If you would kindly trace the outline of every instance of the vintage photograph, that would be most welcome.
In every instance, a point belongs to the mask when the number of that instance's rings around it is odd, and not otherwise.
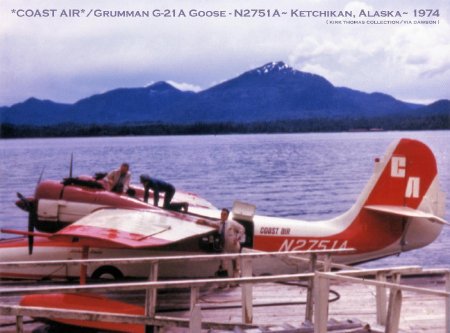
[[[440,1],[223,0],[149,1],[3,0],[0,9],[0,332],[187,332],[447,332],[450,328],[450,210],[450,2]]]

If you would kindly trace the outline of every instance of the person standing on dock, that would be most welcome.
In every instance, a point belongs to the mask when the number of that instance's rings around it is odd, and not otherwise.
[[[240,241],[245,232],[244,227],[236,221],[228,219],[230,213],[228,209],[224,208],[221,211],[221,218],[219,224],[219,234],[221,238],[222,246],[224,252],[229,253],[239,253],[241,249]]]
[[[221,216],[219,224],[219,235],[223,250],[224,253],[239,253],[241,250],[241,239],[245,233],[245,230],[243,226],[237,222],[233,220],[229,220],[229,210],[224,207],[221,211]],[[240,277],[240,268],[238,264],[237,259],[228,260],[222,260],[221,266],[228,272],[228,276],[233,277]]]
[[[221,209],[220,222],[211,222],[204,220],[197,221],[198,224],[208,225],[217,229],[219,236],[219,247],[223,253],[239,253],[241,250],[241,240],[245,233],[245,228],[239,223],[233,220],[229,220],[230,211],[226,208]],[[236,259],[230,260],[222,260],[219,270],[219,273],[225,269],[228,276],[237,277],[240,275],[240,270]]]
[[[122,163],[119,169],[109,172],[107,176],[107,180],[109,187],[110,191],[121,194],[128,191],[131,178],[131,174],[129,171],[129,163]]]

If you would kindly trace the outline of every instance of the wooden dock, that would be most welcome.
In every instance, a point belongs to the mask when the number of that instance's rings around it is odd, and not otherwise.
[[[54,282],[37,283],[30,283],[35,293],[43,293],[51,289],[56,292],[99,292],[106,297],[133,304],[146,305],[148,317],[134,317],[128,320],[150,323],[154,320],[160,320],[158,332],[242,332],[251,333],[270,332],[291,333],[334,332],[338,333],[375,332],[402,332],[449,333],[449,305],[450,277],[449,270],[425,270],[415,267],[402,267],[379,270],[349,271],[337,273],[319,272],[273,277],[252,277],[246,274],[241,278],[177,281],[155,281],[154,276],[150,281],[126,284],[88,284],[84,286]],[[22,310],[14,307],[21,298],[14,293],[21,288],[28,292],[25,283],[2,281],[0,285],[0,314],[0,332],[21,332],[15,328],[16,322],[23,323],[23,332],[31,332],[41,324],[31,323]],[[111,319],[111,315],[94,313],[95,318]],[[178,318],[169,326],[161,324],[168,318]],[[306,288],[313,280],[314,289]],[[148,291],[158,289],[157,296]],[[240,286],[228,286],[238,282]],[[204,323],[204,329],[197,328]]]
[[[279,328],[287,331],[288,327],[301,328],[305,315],[306,288],[293,285],[285,285],[277,283],[255,286],[253,291],[254,307],[254,322],[263,327]],[[339,322],[351,321],[356,322],[368,323],[372,328],[377,328],[373,324],[376,319],[375,288],[370,286],[357,286],[344,282],[333,285],[331,289],[339,294],[339,300],[330,303],[329,313],[330,317]],[[437,333],[445,333],[445,306],[444,299],[431,296],[419,296],[415,293],[407,292],[404,296],[400,325],[401,331],[408,332]],[[218,289],[217,287],[201,288],[199,302],[203,319],[211,321],[226,322],[239,322],[241,318],[241,292],[239,287]],[[158,294],[157,314],[167,314],[189,318],[190,291],[186,289],[180,290],[162,290]],[[402,283],[417,287],[438,290],[443,290],[446,281],[442,276],[429,276],[404,278]],[[141,291],[123,293],[117,292],[104,294],[109,297],[130,303],[143,304],[145,293]],[[15,316],[1,316],[0,321],[0,332],[9,333],[16,333]],[[30,322],[32,318],[24,318],[24,331],[28,333],[43,325],[42,323]],[[7,304],[18,304],[19,297],[14,296],[0,299]],[[4,281],[0,286],[25,286],[30,284]],[[182,332],[188,330],[169,328],[161,332]],[[330,298],[336,298],[335,294],[330,294]]]
[[[290,285],[275,283],[255,286],[253,291],[254,307],[253,314],[254,322],[259,325],[271,327],[272,331],[276,327],[301,327],[305,317],[306,288],[295,285]],[[331,289],[339,294],[339,299],[330,303],[329,316],[335,320],[341,322],[349,321],[367,323],[374,328],[376,319],[375,288],[370,286],[357,286],[346,282],[334,284]],[[429,296],[421,296],[411,292],[405,292],[400,323],[401,329],[406,332],[445,333],[445,299]],[[239,287],[221,289],[214,287],[201,290],[199,304],[202,309],[202,318],[209,321],[228,322],[239,322],[241,318],[241,291]],[[172,309],[184,309],[181,311],[171,311],[170,315],[189,317],[189,304],[190,294],[188,289],[183,292],[174,290],[158,294],[158,313],[166,313]],[[443,290],[445,286],[445,280],[442,276],[428,276],[408,278],[403,279],[401,283],[417,287],[438,290]],[[142,305],[144,297],[143,293],[126,296],[128,303],[139,299]],[[330,293],[330,299],[337,298],[335,294]]]

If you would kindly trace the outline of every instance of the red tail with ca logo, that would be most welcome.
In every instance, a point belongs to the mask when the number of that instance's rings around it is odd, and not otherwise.
[[[390,146],[383,160],[377,162],[374,175],[354,208],[359,211],[353,223],[345,233],[359,234],[357,241],[352,244],[363,252],[379,252],[384,252],[388,254],[396,253],[424,246],[435,240],[442,229],[443,224],[448,224],[444,220],[444,196],[439,187],[436,162],[434,155],[426,145],[416,140],[408,139],[402,139]]]
[[[375,186],[366,201],[364,205],[389,205],[409,207],[415,209],[419,208],[425,194],[436,195],[436,193],[428,193],[437,175],[436,161],[432,152],[426,145],[418,141],[409,139],[401,139],[395,147],[391,154],[386,156],[389,158]]]

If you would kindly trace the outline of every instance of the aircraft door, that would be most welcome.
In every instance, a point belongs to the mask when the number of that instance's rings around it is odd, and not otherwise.
[[[243,238],[242,240],[241,238],[241,247],[252,248],[253,248],[253,244],[254,226],[253,221],[251,221],[235,220],[243,226],[245,230],[245,234]]]
[[[242,225],[245,229],[245,238],[241,242],[241,247],[253,248],[254,225],[253,220],[254,214],[255,216],[256,206],[251,204],[239,201],[235,201],[233,205],[232,212],[233,219]]]

